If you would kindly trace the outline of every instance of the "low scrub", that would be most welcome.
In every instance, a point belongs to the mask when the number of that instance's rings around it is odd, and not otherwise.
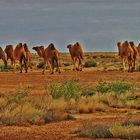
[[[94,123],[90,122],[87,122],[83,124],[80,129],[79,129],[74,133],[78,133],[76,134],[81,137],[99,138],[112,138],[129,139],[139,139],[140,137],[140,127],[136,125],[131,125],[134,123],[126,124],[120,124],[104,125],[105,124],[95,125]]]
[[[89,67],[96,67],[97,65],[97,63],[96,62],[92,60],[87,60],[89,61],[85,62],[84,67],[88,68]]]
[[[8,72],[13,68],[10,66],[6,66],[8,67],[2,66],[0,66],[0,72]]]
[[[65,112],[65,109],[66,105],[62,102],[60,105],[60,101],[62,101],[62,98],[58,103],[49,96],[45,94],[39,97],[32,97],[30,94],[31,90],[27,88],[23,88],[23,89],[16,90],[14,94],[13,92],[11,96],[8,95],[4,97],[3,98],[1,102],[2,103],[0,106],[0,125],[17,125],[34,124],[38,125],[50,122],[65,120],[74,119],[73,117]]]
[[[44,61],[43,63],[42,61],[38,63],[37,66],[38,69],[43,68],[44,68]]]
[[[65,80],[59,83],[54,83],[49,86],[49,90],[50,94],[54,99],[58,99],[62,97],[63,97],[68,100],[72,98],[76,98],[79,94],[80,90],[80,87],[77,81],[75,80]]]
[[[125,93],[126,92],[131,90],[132,88],[132,86],[130,84],[122,82],[119,82],[107,83],[103,81],[99,81],[99,82],[96,88],[97,92],[100,93],[104,94],[105,93],[113,92],[117,94]]]

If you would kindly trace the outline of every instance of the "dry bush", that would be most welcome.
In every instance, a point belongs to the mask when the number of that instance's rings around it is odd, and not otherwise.
[[[83,125],[75,132],[78,136],[82,137],[99,138],[112,138],[129,139],[139,139],[140,137],[140,127],[137,125],[133,125],[133,123],[127,124],[112,124],[108,125],[106,123],[106,125],[104,124],[96,125],[90,121],[88,122],[83,123]]]
[[[96,62],[92,60],[89,60],[85,62],[84,67],[88,68],[89,67],[96,67],[97,65],[97,63]]]
[[[65,100],[63,99],[57,100],[53,100],[51,96],[49,96],[46,94],[43,95],[38,97],[33,97],[30,95],[28,94],[30,93],[29,89],[23,88],[24,89],[17,90],[15,94],[10,96],[6,96],[2,101],[2,104],[0,108],[0,124],[5,125],[19,125],[30,124],[34,124],[38,125],[43,124],[47,122],[64,120],[73,119],[75,119],[74,118],[66,113],[65,112],[65,108],[67,105]]]

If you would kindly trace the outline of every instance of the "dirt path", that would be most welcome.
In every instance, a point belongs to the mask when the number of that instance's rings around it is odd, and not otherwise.
[[[28,86],[32,87],[35,89],[40,89],[45,86],[52,82],[60,81],[64,79],[73,78],[79,81],[84,84],[89,84],[91,85],[96,83],[101,80],[110,82],[113,81],[122,81],[131,82],[135,84],[140,84],[140,74],[139,72],[131,73],[125,73],[118,71],[93,71],[77,72],[73,72],[70,71],[66,72],[62,72],[62,74],[58,74],[50,75],[48,72],[44,75],[41,74],[41,72],[30,72],[27,74],[23,73],[23,74],[18,73],[14,74],[9,72],[10,73],[0,73],[0,87],[1,91],[3,89],[7,90],[10,89],[10,90],[21,87]]]

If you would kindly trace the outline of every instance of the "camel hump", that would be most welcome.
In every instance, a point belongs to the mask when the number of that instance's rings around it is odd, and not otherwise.
[[[51,50],[55,50],[55,47],[53,43],[52,43],[48,46],[50,46]]]

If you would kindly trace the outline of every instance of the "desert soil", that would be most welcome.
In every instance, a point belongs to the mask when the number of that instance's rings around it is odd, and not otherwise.
[[[87,85],[93,85],[93,86],[99,82],[101,80],[109,82],[116,81],[124,81],[139,85],[140,85],[140,74],[139,72],[129,73],[125,73],[118,71],[92,71],[86,70],[82,72],[75,72],[69,71],[63,72],[59,74],[50,75],[47,71],[45,75],[41,75],[41,71],[35,72],[30,72],[26,74],[24,72],[23,74],[17,73],[13,74],[12,72],[4,73],[0,73],[0,90],[1,94],[9,94],[16,89],[20,88],[21,87],[31,87],[33,91],[33,95],[39,95],[43,90],[43,88],[52,82],[60,81],[67,78],[73,78],[77,80],[82,84]],[[0,140],[60,140],[58,139],[65,140],[70,140],[74,139],[78,140],[87,139],[89,138],[81,138],[72,133],[79,128],[82,123],[89,120],[97,124],[101,123],[118,122],[125,120],[128,116],[128,114],[124,112],[123,111],[118,113],[114,111],[115,112],[105,113],[95,113],[89,114],[75,115],[73,116],[77,119],[76,120],[66,121],[57,122],[39,126],[34,125],[26,126],[0,126]],[[129,115],[129,117],[139,117],[139,113],[138,115]]]

